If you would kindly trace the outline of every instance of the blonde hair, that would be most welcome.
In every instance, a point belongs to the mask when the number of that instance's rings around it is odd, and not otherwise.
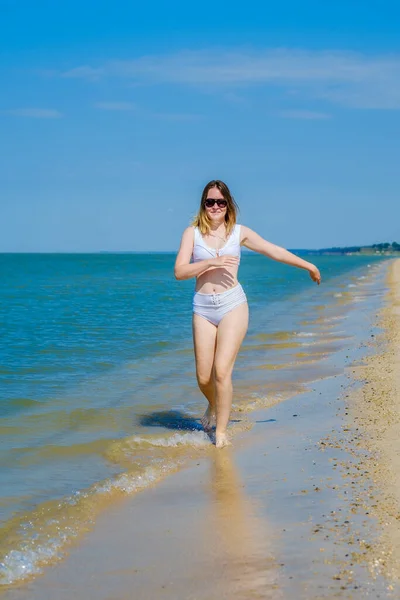
[[[192,222],[192,226],[198,227],[202,235],[208,234],[210,230],[210,226],[211,222],[205,208],[205,203],[209,190],[216,187],[221,193],[223,197],[227,202],[227,208],[225,216],[225,220],[226,232],[229,237],[236,223],[238,210],[239,209],[227,185],[223,182],[219,180],[211,180],[205,187],[202,193],[199,210]]]

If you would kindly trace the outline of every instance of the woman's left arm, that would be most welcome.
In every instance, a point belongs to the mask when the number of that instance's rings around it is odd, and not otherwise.
[[[243,226],[241,228],[242,233],[241,240],[241,244],[249,249],[266,256],[274,260],[293,266],[304,269],[308,271],[312,280],[320,284],[321,280],[321,276],[317,267],[313,264],[304,260],[296,255],[283,248],[273,244],[265,240],[255,232],[247,227]]]

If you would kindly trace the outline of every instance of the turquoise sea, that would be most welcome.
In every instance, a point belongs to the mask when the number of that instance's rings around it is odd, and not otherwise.
[[[174,254],[42,254],[18,255],[4,254],[0,256],[0,320],[2,336],[0,370],[0,584],[9,585],[40,572],[44,565],[58,559],[108,504],[157,482],[197,452],[213,451],[209,439],[202,430],[198,420],[206,406],[196,386],[191,341],[191,299],[194,281],[176,282],[173,276]],[[363,310],[369,291],[383,272],[381,257],[343,256],[312,257],[324,276],[322,286],[315,286],[306,272],[270,261],[262,256],[244,253],[239,274],[250,304],[250,327],[235,369],[233,430],[251,426],[251,410],[284,400],[310,381],[329,374],[324,367],[324,358],[336,351],[351,333],[346,330],[346,314],[352,310]]]

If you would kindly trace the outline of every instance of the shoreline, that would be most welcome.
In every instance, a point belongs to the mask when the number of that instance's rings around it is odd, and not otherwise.
[[[385,299],[385,305],[378,315],[377,325],[379,330],[370,343],[373,354],[367,357],[363,364],[354,370],[353,377],[363,384],[357,395],[353,410],[358,416],[358,422],[364,433],[363,446],[370,452],[366,463],[375,487],[368,499],[371,512],[380,524],[381,533],[372,555],[376,568],[398,583],[400,579],[400,391],[400,258],[390,264],[387,276],[388,292]]]
[[[6,600],[68,598],[129,599],[135,589],[135,599],[158,597],[174,600],[226,598],[316,599],[321,597],[364,598],[366,594],[384,594],[389,590],[387,580],[378,569],[371,575],[371,557],[364,555],[364,546],[373,546],[380,532],[377,520],[361,514],[356,502],[364,481],[348,481],[347,465],[357,449],[357,442],[347,434],[348,448],[338,442],[342,434],[358,424],[356,419],[351,425],[345,412],[346,397],[356,395],[346,371],[347,365],[363,359],[374,313],[380,308],[381,297],[366,286],[363,299],[369,302],[367,310],[354,310],[356,303],[347,318],[352,335],[327,360],[324,378],[311,382],[293,397],[269,406],[262,405],[249,415],[252,425],[251,435],[243,431],[237,434],[233,449],[207,451],[194,456],[183,469],[150,488],[113,506],[99,517],[94,527],[62,562],[48,569],[37,579],[9,590]]]

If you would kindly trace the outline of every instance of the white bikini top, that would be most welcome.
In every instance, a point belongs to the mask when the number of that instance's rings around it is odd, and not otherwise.
[[[227,241],[221,248],[217,250],[208,246],[204,240],[199,229],[196,227],[194,230],[194,244],[192,257],[194,263],[212,257],[227,255],[237,256],[240,264],[241,249],[240,242],[241,225],[235,225]]]

